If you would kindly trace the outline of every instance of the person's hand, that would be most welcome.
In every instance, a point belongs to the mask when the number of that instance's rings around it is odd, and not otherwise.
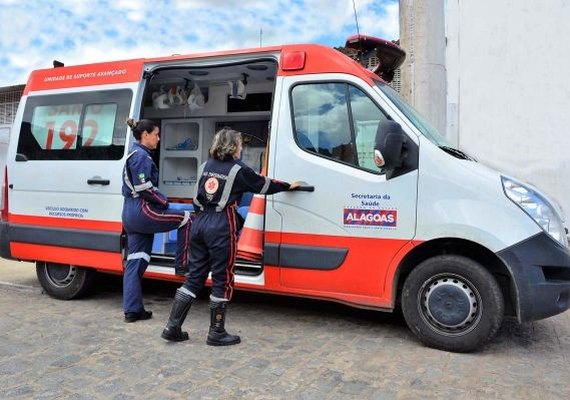
[[[303,185],[302,184],[302,183],[298,181],[296,181],[292,183],[291,182],[289,190],[293,190]]]

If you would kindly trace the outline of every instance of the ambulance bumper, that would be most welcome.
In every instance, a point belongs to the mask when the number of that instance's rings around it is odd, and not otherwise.
[[[497,253],[510,271],[516,293],[515,306],[519,322],[538,320],[562,313],[570,307],[570,251],[551,238],[546,233],[542,232]]]

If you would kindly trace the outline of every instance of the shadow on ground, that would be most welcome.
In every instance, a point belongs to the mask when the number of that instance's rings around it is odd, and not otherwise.
[[[271,294],[240,291],[236,291],[232,300],[233,304],[254,307],[260,311],[265,309],[275,311],[279,309],[284,309],[289,312],[293,311],[300,312],[310,315],[326,315],[330,317],[338,316],[339,318],[350,319],[367,323],[371,322],[401,326],[406,326],[402,313],[398,310],[393,313],[361,309],[330,301],[319,300]],[[163,304],[171,304],[176,290],[182,284],[175,282],[143,279],[143,291],[146,301]],[[122,291],[122,276],[98,274],[91,291],[86,295],[90,298],[104,298],[110,295],[120,295]],[[205,287],[199,295],[200,299],[207,300],[210,292],[209,287]]]

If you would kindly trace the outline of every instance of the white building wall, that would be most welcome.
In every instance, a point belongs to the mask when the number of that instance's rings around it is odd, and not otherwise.
[[[448,93],[447,100],[447,135],[451,142],[481,161],[538,187],[562,206],[568,220],[570,216],[570,80],[570,0],[480,0],[474,1],[446,0],[447,53],[446,57]]]

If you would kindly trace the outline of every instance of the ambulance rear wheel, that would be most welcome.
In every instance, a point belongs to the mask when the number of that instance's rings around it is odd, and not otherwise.
[[[90,269],[75,266],[66,264],[62,264],[47,262],[36,262],[36,271],[39,282],[46,293],[50,296],[57,299],[68,300],[77,298],[86,293],[92,283],[95,271]]]
[[[431,258],[418,265],[407,278],[404,284],[401,297],[402,309],[407,325],[422,343],[430,347],[453,352],[469,352],[479,349],[494,337],[501,325],[504,313],[504,300],[499,285],[493,276],[480,264],[468,258],[454,255],[443,255]]]

